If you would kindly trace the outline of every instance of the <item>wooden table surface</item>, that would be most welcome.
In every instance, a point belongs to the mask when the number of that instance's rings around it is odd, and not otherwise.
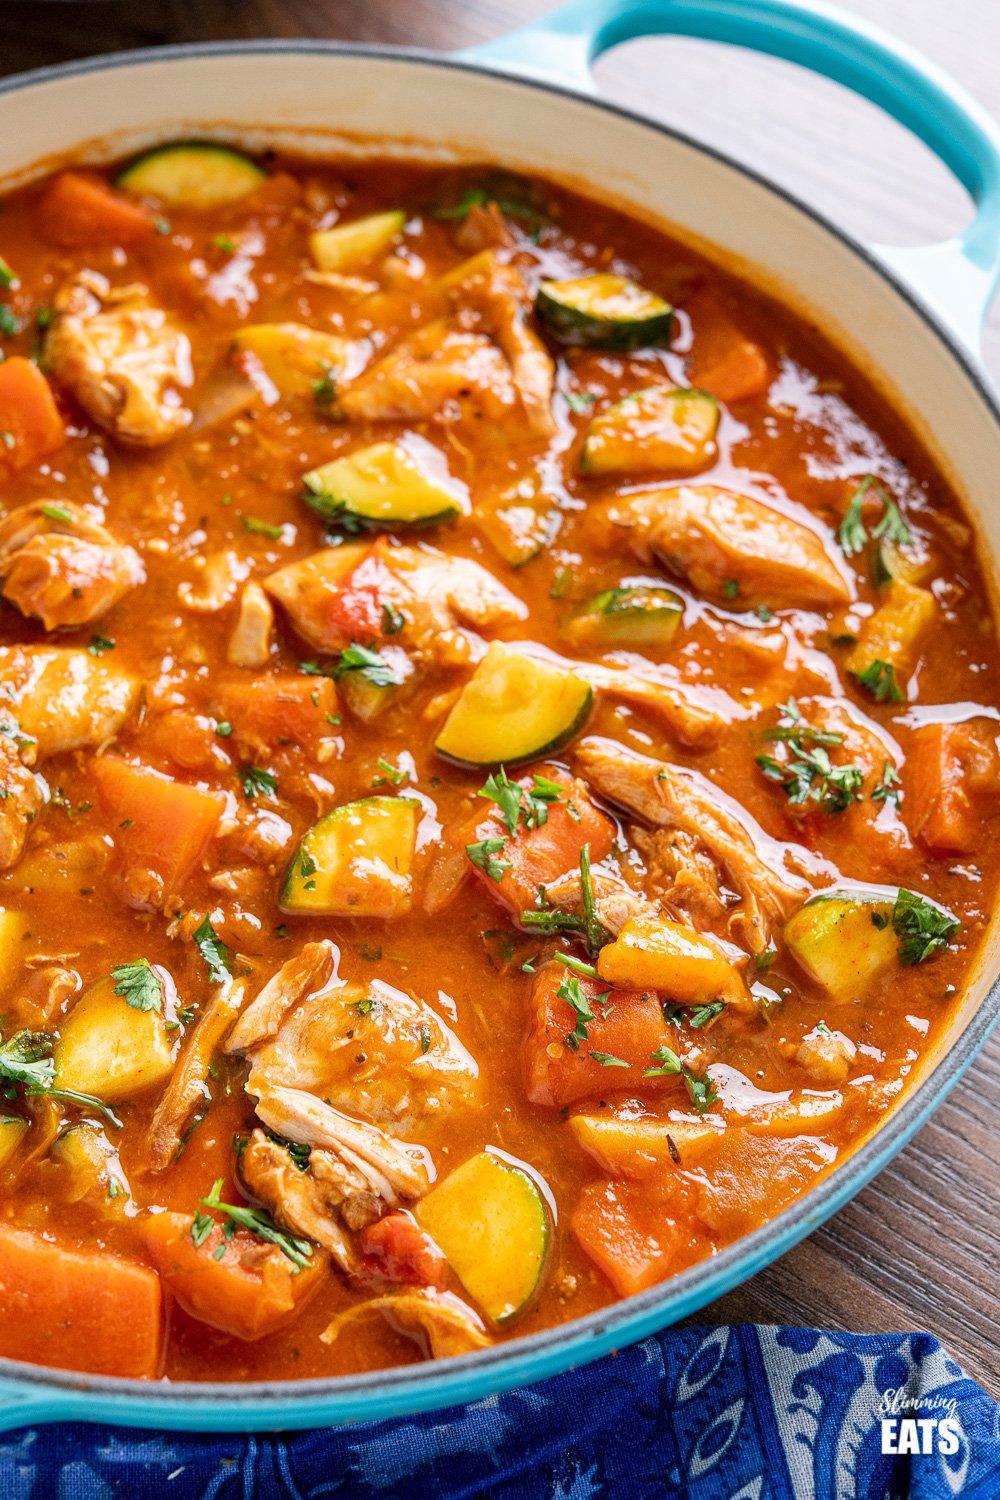
[[[938,1336],[984,1386],[1000,1394],[1000,1357],[996,1326],[997,1254],[1000,1217],[1000,1033],[933,1118],[890,1168],[829,1224],[774,1265],[699,1315],[697,1322],[769,1321],[870,1332],[924,1329]],[[598,66],[602,91],[744,159],[857,233],[884,243],[926,243],[953,233],[970,214],[966,196],[925,149],[871,106],[789,65],[686,39],[661,39],[626,45]],[[0,0],[0,74],[131,46],[264,35],[325,37],[450,49],[488,39],[550,8],[543,0],[155,0],[100,0],[93,4],[31,4]],[[930,54],[1000,117],[1000,5],[986,0],[846,0],[852,9]],[[994,312],[987,331],[986,358],[995,378],[1000,376],[1000,313]]]

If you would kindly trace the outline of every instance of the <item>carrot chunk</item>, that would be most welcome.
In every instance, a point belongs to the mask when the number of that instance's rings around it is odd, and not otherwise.
[[[444,1288],[448,1278],[448,1265],[445,1255],[407,1212],[400,1211],[389,1214],[364,1229],[359,1236],[359,1246],[362,1253],[364,1270],[394,1282]]]
[[[48,382],[36,365],[24,357],[12,356],[0,364],[0,474],[31,466],[61,446],[65,440],[65,428]]]
[[[980,843],[982,818],[996,808],[1000,790],[1000,760],[995,737],[973,722],[928,725],[917,732],[904,769],[905,811],[909,811],[912,830],[925,848],[937,855],[974,853]]]
[[[623,1182],[596,1182],[583,1189],[571,1218],[571,1230],[583,1250],[604,1274],[622,1298],[647,1289],[694,1261],[698,1252],[697,1234],[668,1215],[663,1205],[650,1195],[649,1183]],[[674,1183],[674,1196],[679,1191]]]
[[[71,171],[59,174],[48,185],[38,205],[38,223],[43,238],[58,246],[70,248],[101,244],[130,244],[145,238],[155,231],[155,217],[147,208],[117,192],[95,175]]]
[[[190,1316],[241,1339],[255,1340],[275,1331],[297,1314],[307,1297],[317,1289],[328,1262],[323,1252],[315,1251],[312,1265],[298,1272],[277,1247],[269,1246],[240,1229],[227,1241],[220,1226],[213,1229],[198,1247],[192,1240],[192,1220],[180,1213],[166,1212],[150,1216],[143,1227],[148,1253],[161,1274],[164,1287]]]
[[[226,718],[232,721],[236,738],[263,748],[273,748],[291,744],[312,751],[334,731],[331,722],[337,711],[337,694],[333,682],[327,677],[312,677],[287,673],[245,681],[240,680],[222,688],[220,699]]]
[[[562,1106],[587,1097],[598,1097],[609,1090],[648,1085],[657,1080],[643,1079],[643,1070],[653,1066],[650,1055],[666,1042],[666,1027],[656,994],[616,989],[587,978],[577,978],[562,966],[553,964],[538,971],[531,994],[531,1021],[522,1056],[527,1097],[535,1105]],[[568,987],[571,994],[582,998],[594,1019],[585,1021],[570,1000],[558,992]]]
[[[6,1226],[0,1227],[0,1351],[5,1357],[98,1374],[151,1379],[160,1373],[163,1335],[162,1297],[159,1278],[153,1271],[100,1250],[80,1251],[66,1248],[36,1234]]]
[[[562,801],[546,803],[546,820],[531,828],[519,820],[516,834],[511,837],[497,807],[485,811],[460,829],[454,837],[459,848],[490,839],[504,838],[504,848],[495,855],[498,865],[509,865],[498,882],[477,864],[476,872],[494,898],[516,915],[537,905],[538,888],[578,868],[582,845],[589,843],[591,863],[596,863],[610,852],[614,839],[614,824],[591,800],[584,783],[547,764],[538,773],[562,788]],[[528,794],[534,789],[534,776],[526,775],[516,783]]]
[[[714,309],[709,313],[695,317],[695,340],[687,371],[692,384],[728,403],[743,401],[764,394],[770,382],[771,372],[766,356],[760,346],[746,336],[724,315]]]
[[[109,756],[96,759],[92,769],[103,804],[116,822],[115,838],[118,850],[126,865],[153,871],[173,894],[203,858],[226,804],[222,794],[181,783],[149,768]]]

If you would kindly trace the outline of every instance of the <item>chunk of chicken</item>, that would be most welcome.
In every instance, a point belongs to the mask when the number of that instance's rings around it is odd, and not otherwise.
[[[204,1012],[186,1036],[171,1078],[156,1108],[149,1129],[150,1162],[154,1171],[164,1171],[174,1160],[181,1145],[185,1126],[199,1103],[207,1103],[209,1096],[209,1072],[215,1054],[243,1004],[245,987],[241,982],[230,982],[218,987]]]
[[[291,564],[264,579],[264,587],[287,611],[296,629],[315,649],[340,652],[352,641],[377,642],[387,637],[387,622],[403,624],[389,636],[394,645],[405,647],[417,660],[443,666],[464,665],[475,653],[475,641],[462,626],[489,631],[526,618],[526,606],[478,564],[465,558],[446,556],[426,548],[392,547],[382,539],[369,548],[358,546],[328,549]]]
[[[717,741],[728,724],[741,717],[744,711],[721,690],[683,682],[671,668],[664,666],[657,669],[655,677],[623,668],[610,668],[598,663],[588,662],[573,663],[573,670],[588,681],[605,698],[640,710],[662,722],[681,745],[695,749],[706,748]]]
[[[46,339],[45,358],[55,380],[70,391],[92,419],[125,444],[150,448],[168,442],[191,423],[191,412],[182,404],[181,391],[193,384],[190,341],[163,310],[151,304],[147,288],[137,284],[113,289],[105,277],[85,270],[63,286],[54,298],[54,317]]]
[[[446,1358],[472,1352],[492,1344],[481,1322],[469,1307],[452,1293],[422,1289],[369,1298],[339,1314],[319,1337],[324,1343],[332,1343],[347,1324],[378,1310],[397,1331],[417,1341],[425,1353],[434,1358]]]
[[[341,1269],[349,1273],[356,1270],[359,1257],[340,1217],[340,1209],[352,1194],[362,1190],[356,1181],[361,1175],[329,1152],[314,1147],[304,1168],[294,1161],[287,1148],[256,1128],[244,1147],[240,1160],[240,1175],[247,1192],[265,1207],[277,1221],[294,1234],[328,1248]]]
[[[46,801],[41,785],[23,761],[14,726],[0,722],[0,870],[7,870],[16,864],[22,853],[32,824]]]
[[[142,681],[104,657],[95,657],[82,649],[23,646],[0,647],[0,693],[24,734],[36,740],[37,755],[43,757],[79,748],[99,748],[110,743],[137,709],[142,691]]]
[[[601,870],[594,870],[591,878],[594,900],[594,911],[603,929],[613,936],[617,936],[628,921],[634,918],[655,916],[660,911],[656,904],[629,886],[617,875]],[[545,886],[545,900],[548,905],[576,915],[582,915],[581,877],[579,871],[572,871]]]
[[[238,617],[227,647],[227,659],[231,665],[242,667],[262,667],[269,661],[274,623],[273,607],[262,587],[251,579],[244,586],[241,594]]]
[[[85,624],[97,619],[146,578],[142,562],[132,547],[118,543],[109,531],[73,502],[36,502],[12,512],[0,524],[0,577],[3,595],[25,615],[39,618],[46,629]]]
[[[276,1035],[287,1015],[298,1002],[308,996],[323,991],[332,980],[340,982],[335,972],[338,950],[328,939],[320,942],[305,944],[299,953],[285,963],[264,986],[234,1026],[226,1043],[226,1051],[230,1053],[245,1052]]]
[[[818,532],[762,502],[711,484],[642,492],[613,501],[602,519],[605,538],[614,546],[623,532],[634,555],[646,564],[657,559],[707,597],[735,609],[761,606],[827,609],[848,603],[853,595],[847,576],[836,564]]]
[[[547,436],[555,429],[550,406],[555,376],[554,363],[528,321],[529,298],[523,279],[514,267],[501,262],[494,251],[485,251],[443,278],[435,290],[452,309],[451,316],[435,319],[401,341],[347,387],[338,402],[345,417],[369,420],[459,420],[466,415],[498,423],[520,418],[531,435]]]
[[[250,570],[251,562],[231,549],[220,549],[204,557],[198,557],[195,561],[196,577],[192,580],[183,580],[178,587],[178,598],[185,609],[198,614],[218,613],[235,599],[240,583]]]
[[[676,868],[681,874],[692,846],[700,850],[704,861],[698,883],[708,885],[707,869],[714,874],[714,894],[719,900],[718,915],[722,912],[721,888],[723,880],[740,895],[741,908],[728,918],[727,926],[740,936],[755,953],[770,947],[770,931],[800,905],[809,891],[805,880],[785,868],[785,847],[767,837],[748,814],[708,780],[693,770],[650,759],[607,739],[592,736],[581,743],[574,758],[577,771],[599,794],[630,812],[655,829],[683,836]],[[689,880],[675,880],[668,889],[656,892],[664,901],[694,915],[690,902]],[[713,895],[712,887],[698,895]]]
[[[794,1054],[794,1061],[806,1071],[813,1080],[821,1084],[840,1084],[846,1081],[857,1054],[857,1046],[842,1032],[832,1032],[827,1028],[816,1028],[805,1036]]]

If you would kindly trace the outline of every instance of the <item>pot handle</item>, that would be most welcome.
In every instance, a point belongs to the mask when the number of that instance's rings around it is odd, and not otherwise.
[[[59,1421],[86,1420],[92,1416],[91,1402],[85,1392],[68,1390],[46,1385],[43,1379],[33,1378],[24,1382],[8,1378],[0,1378],[0,1432]]]
[[[843,84],[880,107],[920,138],[954,174],[976,203],[975,219],[959,237],[924,248],[870,246],[877,258],[937,314],[975,357],[979,356],[982,323],[1000,279],[1000,127],[966,91],[933,63],[880,29],[824,3],[792,0],[569,0],[562,7],[495,41],[457,54],[462,59],[568,85],[592,96],[596,91],[589,67],[607,49],[637,37],[664,34],[693,36],[739,46],[791,61]]]

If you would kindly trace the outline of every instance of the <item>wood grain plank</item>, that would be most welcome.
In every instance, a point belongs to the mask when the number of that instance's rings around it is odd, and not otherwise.
[[[1000,1393],[1000,1357],[996,1340],[997,1225],[1000,1220],[1000,1036],[996,1036],[977,1063],[897,1162],[822,1230],[758,1276],[706,1309],[694,1321],[770,1321],[871,1332],[923,1328],[937,1334],[985,1386]],[[930,243],[951,233],[969,217],[969,201],[930,154],[868,104],[787,65],[686,40],[660,39],[621,49],[598,67],[602,91],[743,159],[859,235],[894,243]],[[448,49],[489,39],[550,8],[543,0],[307,0],[135,0],[130,4],[27,4],[3,3],[0,74],[133,46],[262,35],[327,37]],[[840,0],[868,20],[883,24],[954,74],[995,114],[1000,114],[1000,6],[981,0]],[[988,368],[1000,375],[1000,308],[989,319],[985,348]]]

